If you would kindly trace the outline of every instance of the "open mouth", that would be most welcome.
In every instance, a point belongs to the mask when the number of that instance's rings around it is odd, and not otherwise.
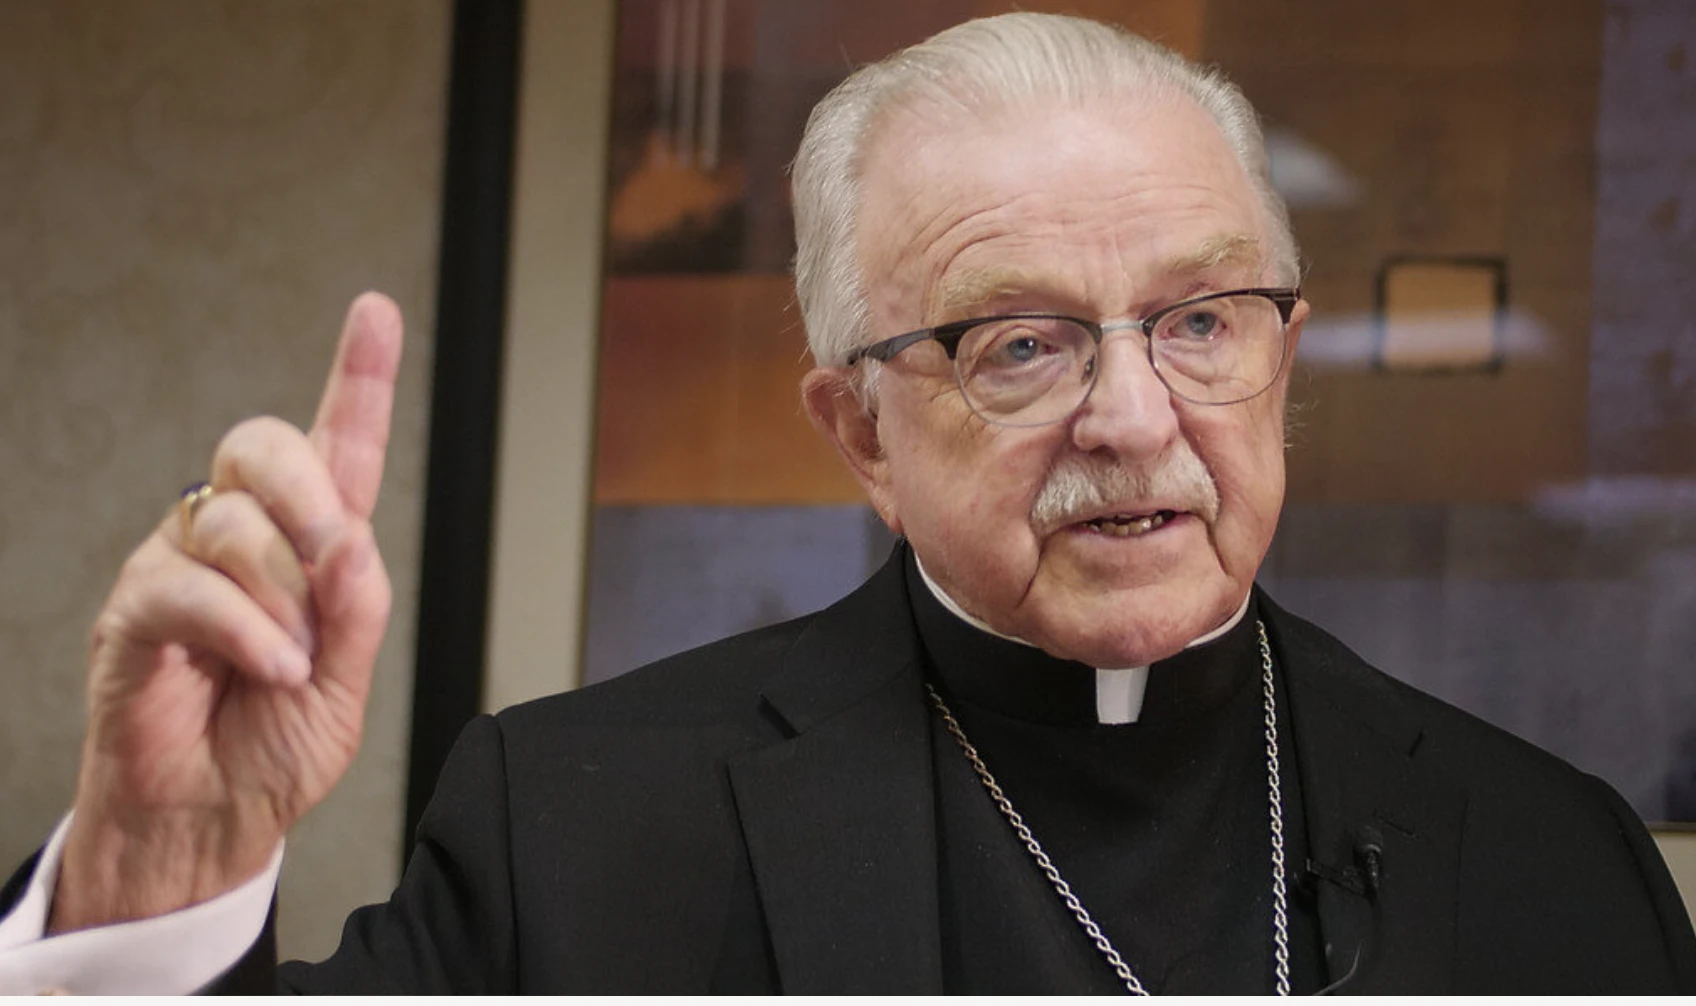
[[[1161,527],[1178,516],[1177,512],[1170,510],[1160,510],[1152,513],[1136,515],[1111,515],[1084,522],[1080,525],[1094,532],[1117,537],[1134,537],[1149,533]]]

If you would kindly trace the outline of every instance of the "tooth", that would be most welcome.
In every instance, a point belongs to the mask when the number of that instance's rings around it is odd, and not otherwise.
[[[1142,535],[1165,525],[1175,514],[1165,510],[1139,516],[1120,514],[1099,517],[1086,521],[1085,525],[1096,532],[1122,538]]]

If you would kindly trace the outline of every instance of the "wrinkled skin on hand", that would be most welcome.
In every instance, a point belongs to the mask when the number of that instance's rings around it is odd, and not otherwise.
[[[271,418],[244,421],[223,438],[212,461],[211,495],[186,527],[176,507],[128,560],[96,622],[90,651],[89,718],[73,814],[48,930],[58,932],[161,914],[207,900],[238,886],[264,868],[287,829],[325,796],[346,771],[359,745],[371,673],[390,613],[390,585],[369,524],[382,474],[402,338],[400,311],[385,296],[366,293],[351,306],[314,425],[308,433]]]

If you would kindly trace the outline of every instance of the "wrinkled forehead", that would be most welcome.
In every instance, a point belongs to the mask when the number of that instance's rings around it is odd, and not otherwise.
[[[1088,264],[1103,274],[1115,265],[1143,276],[1216,274],[1254,281],[1269,273],[1268,229],[1251,181],[1219,127],[1191,98],[1170,91],[1115,100],[1104,97],[1085,102],[1033,101],[968,110],[942,102],[919,101],[898,108],[875,125],[862,164],[856,250],[872,305],[896,293],[922,301],[927,319],[958,305],[987,303],[998,296],[1076,282],[1100,289],[1105,281],[1066,252],[1088,249]],[[988,247],[1012,258],[993,256],[983,262]]]
[[[1000,300],[1031,293],[1042,293],[1064,298],[1075,298],[1077,292],[1066,288],[1063,271],[1058,286],[1055,276],[1015,266],[997,264],[985,267],[961,269],[944,275],[934,294],[934,306],[945,315]],[[1224,232],[1209,235],[1158,260],[1149,270],[1158,276],[1196,277],[1214,274],[1255,277],[1265,274],[1269,268],[1269,260],[1262,241],[1253,234],[1241,232]]]

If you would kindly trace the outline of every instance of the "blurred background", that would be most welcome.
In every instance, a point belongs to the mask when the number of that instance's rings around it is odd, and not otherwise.
[[[86,630],[123,558],[203,469],[222,429],[256,412],[308,422],[346,301],[368,287],[397,297],[410,326],[379,532],[397,592],[364,748],[348,780],[292,838],[280,909],[285,954],[327,954],[348,907],[387,896],[404,839],[452,733],[475,711],[596,680],[694,644],[811,610],[847,592],[886,556],[889,540],[799,409],[796,381],[809,365],[786,271],[792,250],[785,172],[808,108],[849,69],[960,20],[1012,6],[987,0],[336,0],[0,0],[0,473],[0,863],[22,860],[68,805],[80,737]],[[1696,7],[1684,0],[1028,0],[1018,6],[1111,19],[1228,71],[1264,115],[1277,185],[1289,201],[1315,309],[1295,372],[1289,503],[1261,581],[1283,605],[1329,629],[1377,665],[1603,775],[1658,829],[1688,897],[1696,891],[1696,763],[1696,103]]]

